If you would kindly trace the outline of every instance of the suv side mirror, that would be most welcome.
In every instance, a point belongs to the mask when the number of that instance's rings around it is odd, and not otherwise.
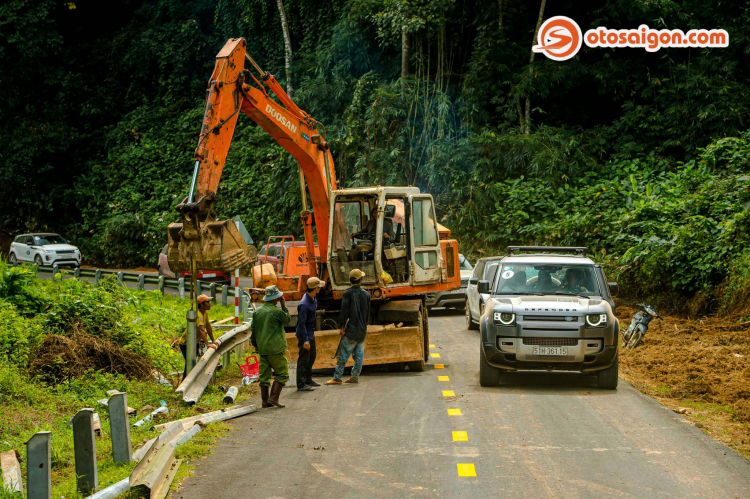
[[[481,294],[485,294],[490,292],[490,283],[487,281],[479,281],[478,284],[478,292]]]
[[[607,284],[611,295],[617,295],[619,291],[619,287],[617,282],[611,282]]]
[[[476,277],[471,277],[469,281],[469,283],[473,285],[477,285],[479,281],[480,280]]]

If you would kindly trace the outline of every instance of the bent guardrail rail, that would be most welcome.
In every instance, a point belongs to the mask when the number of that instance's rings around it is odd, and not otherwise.
[[[183,401],[189,405],[193,405],[199,400],[208,384],[211,380],[222,356],[223,355],[230,352],[235,346],[248,340],[250,336],[250,321],[229,331],[220,337],[221,344],[215,349],[208,349],[177,388],[176,392],[183,395]]]

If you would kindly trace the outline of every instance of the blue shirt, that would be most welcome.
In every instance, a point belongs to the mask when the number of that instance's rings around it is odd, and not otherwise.
[[[317,304],[316,299],[310,298],[309,294],[306,292],[297,306],[298,318],[296,329],[296,337],[303,341],[312,341],[314,338],[315,324],[317,308]]]

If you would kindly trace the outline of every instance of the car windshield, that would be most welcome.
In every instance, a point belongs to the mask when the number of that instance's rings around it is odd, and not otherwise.
[[[496,283],[495,294],[564,294],[588,296],[601,294],[593,265],[573,265],[524,262],[522,263],[504,263]]]
[[[55,234],[49,234],[51,235],[37,236],[33,236],[34,245],[41,246],[56,244],[66,244],[67,242],[62,236]]]
[[[464,255],[459,254],[459,258],[460,270],[473,270],[473,266],[471,264],[464,256]]]

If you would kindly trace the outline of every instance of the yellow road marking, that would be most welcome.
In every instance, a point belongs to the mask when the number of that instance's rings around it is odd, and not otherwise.
[[[430,354],[432,358],[440,358],[440,354],[438,353],[432,353]]]
[[[461,416],[462,414],[460,409],[458,408],[448,408],[447,411],[449,416]]]
[[[443,389],[442,394],[444,397],[455,397],[455,395],[454,391],[450,390],[444,390]]]
[[[458,463],[457,465],[458,477],[476,477],[475,465],[472,463]]]
[[[467,441],[468,441],[468,436],[466,431],[452,431],[452,435],[453,439],[454,442]]]
[[[448,382],[449,380],[449,376],[438,376],[438,381],[443,382]]]
[[[434,344],[430,344],[429,347],[431,348],[435,348],[435,345]]]
[[[434,367],[436,369],[443,369],[445,368],[444,364],[435,364]]]

